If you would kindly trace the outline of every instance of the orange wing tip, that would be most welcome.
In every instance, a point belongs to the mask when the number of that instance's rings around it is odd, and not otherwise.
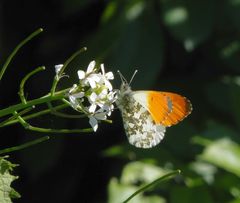
[[[185,97],[181,97],[184,99],[185,103],[185,110],[182,111],[179,109],[176,110],[176,108],[180,108],[179,107],[173,104],[172,109],[164,118],[160,123],[166,127],[170,127],[177,124],[183,120],[189,115],[190,115],[193,109],[192,106],[191,102]]]
[[[166,127],[169,127],[178,123],[184,119],[186,117],[192,112],[192,105],[190,101],[186,98],[180,95],[173,93],[165,92],[149,91],[148,98],[148,106],[149,112],[150,112],[155,123],[163,125]]]

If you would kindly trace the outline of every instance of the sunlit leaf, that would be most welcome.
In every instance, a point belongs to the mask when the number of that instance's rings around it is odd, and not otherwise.
[[[137,186],[129,185],[124,185],[118,182],[119,181],[115,178],[112,178],[109,184],[108,188],[109,198],[108,203],[122,202],[126,199],[133,193],[137,190]],[[138,203],[136,202],[140,202],[142,198],[142,197],[141,193],[140,195],[133,199],[132,201]]]
[[[139,189],[141,185],[144,185],[164,175],[166,175],[166,171],[161,168],[154,165],[141,162],[133,162],[126,165],[123,170],[120,180],[115,179],[117,178],[112,178],[108,187],[109,197],[109,203],[118,203],[122,202]],[[146,203],[144,202],[155,203],[164,203],[166,202],[162,197],[154,195],[151,195],[147,196],[142,194],[144,193],[141,193],[137,195],[129,202],[133,202]]]
[[[238,144],[227,138],[223,138],[216,141],[214,141],[205,148],[203,152],[199,157],[201,160],[209,162],[236,175],[240,177],[240,147]]]
[[[20,194],[14,190],[11,186],[12,182],[18,178],[17,176],[12,175],[13,168],[17,166],[18,165],[13,164],[7,160],[6,161],[7,156],[3,157],[0,157],[0,202],[3,203],[12,203],[12,200],[10,199],[16,198],[20,198]]]
[[[112,178],[108,187],[108,191],[109,195],[108,203],[121,203],[125,200],[132,194],[136,191],[138,187],[136,186],[125,184],[120,184],[116,178]],[[139,194],[129,201],[132,203],[166,203],[166,200],[163,198],[159,196],[153,195],[147,196],[143,196],[143,194]]]
[[[133,162],[126,165],[122,173],[122,175],[121,182],[124,184],[133,184],[137,182],[146,183],[148,183],[161,176],[165,174],[167,172],[161,168],[153,165],[141,162]]]
[[[240,203],[240,199],[235,199],[237,200],[230,201],[229,203]]]
[[[191,169],[201,176],[208,184],[212,184],[215,180],[214,175],[215,175],[217,171],[216,167],[212,165],[205,162],[198,161],[196,162],[192,162],[194,163],[190,164],[190,169]]]

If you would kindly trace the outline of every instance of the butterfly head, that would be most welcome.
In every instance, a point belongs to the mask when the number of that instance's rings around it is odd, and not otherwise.
[[[135,71],[132,76],[129,82],[128,82],[124,76],[122,75],[120,71],[118,71],[118,73],[120,77],[122,84],[121,84],[119,93],[122,97],[123,96],[127,94],[130,94],[132,91],[130,85],[134,77],[138,71],[139,70],[135,70]]]

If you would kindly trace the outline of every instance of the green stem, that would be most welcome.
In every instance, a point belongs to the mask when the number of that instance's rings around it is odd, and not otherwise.
[[[18,104],[8,107],[4,109],[0,110],[0,117],[7,116],[5,115],[11,114],[15,111],[17,111],[33,106],[40,104],[45,103],[52,101],[61,99],[65,97],[67,90],[63,90],[58,92],[57,91],[54,95],[50,95],[50,94],[44,96],[37,99],[31,100],[29,101],[25,104]]]
[[[58,74],[59,75],[56,75],[53,82],[52,87],[50,93],[51,91],[51,95],[54,95],[57,85],[59,81],[59,80],[63,74],[65,69],[73,60],[77,56],[84,51],[88,50],[86,49],[88,48],[84,47],[83,48],[74,53],[71,57],[67,59],[63,66]]]
[[[18,113],[18,115],[17,115],[14,115],[4,121],[0,123],[0,127],[3,127],[7,125],[7,123],[11,122],[15,120],[18,122],[17,116],[18,117],[19,114],[21,116],[32,110],[34,106],[32,107],[27,108],[22,111]]]
[[[14,115],[17,115],[18,120],[22,125],[25,129],[34,131],[44,133],[79,133],[88,132],[92,132],[93,130],[92,128],[80,129],[56,129],[42,128],[33,126],[28,123],[27,123],[15,110]]]
[[[26,104],[27,103],[26,99],[24,95],[24,86],[27,80],[33,75],[38,72],[45,70],[45,67],[43,66],[41,66],[37,68],[26,75],[22,80],[20,84],[19,95],[21,100],[23,104]]]
[[[196,136],[192,138],[191,141],[192,143],[201,145],[206,147],[211,144],[212,144],[212,141],[208,139],[198,136]]]
[[[29,125],[27,129],[30,130],[43,133],[59,133],[63,134],[64,132],[64,134],[75,133],[88,133],[93,132],[93,129],[92,128],[78,129],[57,129],[41,128]]]
[[[66,118],[75,119],[84,118],[87,116],[84,114],[80,115],[72,114],[68,114],[60,112],[59,112],[54,108],[50,102],[48,102],[48,106],[51,111],[51,114],[61,117]]]
[[[36,144],[40,143],[49,139],[49,136],[45,136],[45,137],[40,138],[26,143],[21,145],[8,148],[1,150],[0,149],[0,154],[8,153],[11,152],[16,151],[27,148]]]
[[[28,120],[33,118],[41,116],[52,112],[51,111],[50,109],[46,109],[35,113],[33,113],[33,114],[22,117],[24,120]],[[4,124],[0,125],[0,127],[4,127],[6,126],[15,124],[19,122],[18,119],[14,119],[14,120],[7,121],[5,122],[4,120]],[[63,105],[59,105],[52,108],[56,111],[57,110],[59,110],[69,107],[69,105],[65,104],[61,104]],[[20,111],[19,115],[21,113]]]
[[[153,186],[158,184],[160,182],[166,179],[181,173],[181,171],[180,170],[176,170],[176,171],[171,172],[161,177],[146,185],[142,187],[138,190],[135,192],[129,197],[124,201],[123,202],[123,203],[127,203],[128,202],[134,197],[138,194],[144,191]]]
[[[6,70],[13,58],[19,50],[22,47],[29,41],[36,36],[42,32],[44,30],[41,28],[37,30],[31,34],[25,39],[17,45],[17,46],[9,56],[3,66],[3,67],[0,72],[0,80],[1,80]]]

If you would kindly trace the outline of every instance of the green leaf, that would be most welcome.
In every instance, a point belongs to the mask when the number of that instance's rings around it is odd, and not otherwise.
[[[119,181],[115,178],[112,178],[108,187],[108,196],[109,198],[108,203],[118,203],[122,202],[126,199],[133,193],[137,190],[137,186],[129,185],[124,185],[118,182]],[[142,197],[142,195],[141,194],[134,199],[133,199],[132,203],[136,203],[141,201]]]
[[[3,156],[5,157],[0,157],[0,202],[3,203],[11,203],[13,198],[20,198],[20,194],[14,190],[11,186],[12,182],[18,178],[17,176],[14,176],[11,174],[13,170],[17,165],[10,162],[5,159],[9,157],[7,156]]]
[[[194,162],[189,165],[189,168],[194,171],[199,175],[209,184],[213,184],[214,180],[215,181],[214,177],[217,171],[217,168],[211,164],[205,162],[199,161],[195,162]]]
[[[214,141],[205,148],[203,152],[199,157],[201,160],[209,162],[236,175],[240,177],[240,146],[236,143],[228,138],[223,138],[216,141]]]
[[[170,197],[170,201],[168,202],[175,203],[204,203],[210,203],[214,202],[211,198],[211,197],[207,188],[205,187],[198,187],[190,188],[179,186],[175,186],[175,187],[171,189]]]
[[[139,182],[144,183],[142,184],[148,183],[165,174],[166,174],[166,170],[164,170],[161,168],[151,164],[141,162],[135,161],[137,162],[133,162],[126,165],[122,173],[122,175],[121,182],[124,184],[134,184],[135,182]]]
[[[108,191],[109,195],[108,203],[121,203],[137,190],[138,186],[120,184],[117,180],[116,178],[112,178],[108,187]],[[132,203],[166,203],[166,200],[163,198],[159,196],[154,195],[148,196],[143,196],[143,194],[139,194],[129,201]]]
[[[162,5],[163,19],[165,24],[168,28],[173,37],[183,43],[187,51],[192,51],[197,45],[201,43],[208,38],[211,33],[213,29],[214,17],[214,9],[215,5],[213,0],[208,0],[196,1],[186,0],[184,1],[180,0],[175,1],[162,1]],[[203,14],[204,11],[204,16]]]
[[[160,177],[166,175],[166,170],[163,169],[152,164],[145,163],[137,161],[127,164],[124,168],[120,180],[115,179],[117,178],[112,178],[108,187],[109,199],[108,203],[118,203],[122,202],[128,198],[139,189],[144,185],[148,184]],[[161,197],[153,195],[149,196],[146,196],[142,194],[144,193],[139,193],[130,201],[131,203],[138,202],[140,203],[151,202],[165,203],[165,200]]]
[[[234,200],[228,203],[240,203],[240,199],[236,200]]]
[[[227,113],[232,112],[231,100],[230,95],[230,89],[229,85],[222,81],[216,81],[218,82],[213,82],[208,85],[205,90],[206,94],[206,97],[211,104],[212,104],[213,108],[215,108],[221,111],[222,112]],[[222,96],[223,94],[224,96],[224,97]]]

